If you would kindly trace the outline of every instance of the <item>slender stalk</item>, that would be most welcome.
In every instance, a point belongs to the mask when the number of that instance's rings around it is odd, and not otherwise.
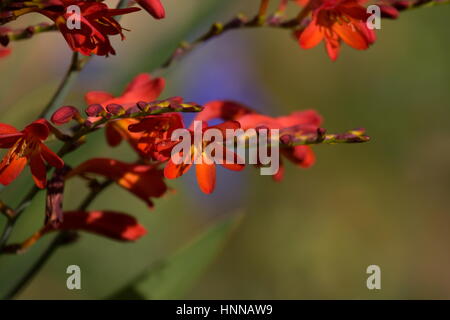
[[[23,290],[26,286],[42,268],[53,254],[60,246],[69,242],[72,237],[73,232],[69,231],[60,231],[55,238],[51,241],[50,245],[46,248],[40,257],[39,257],[28,271],[19,281],[2,299],[12,299]],[[84,199],[80,205],[78,206],[77,210],[81,211],[86,210],[93,201],[107,188],[112,184],[112,181],[107,180],[95,188],[92,188],[88,195]]]
[[[64,100],[74,83],[79,73],[90,57],[85,59],[83,63],[79,60],[79,55],[77,51],[72,54],[71,62],[67,71],[54,94],[48,103],[40,113],[38,118],[46,117],[48,113],[54,109],[62,104]]]
[[[41,269],[52,255],[56,249],[60,247],[61,244],[65,243],[68,236],[69,231],[65,231],[57,234],[50,244],[41,255],[34,263],[28,272],[20,279],[18,283],[14,285],[12,289],[5,294],[3,298],[4,300],[8,300],[13,298],[25,288],[25,287]]]
[[[7,219],[11,219],[14,214],[14,210],[5,203],[4,202],[0,200],[0,211]]]
[[[29,26],[23,29],[19,29],[10,31],[2,34],[2,36],[7,36],[9,41],[15,41],[28,39],[37,34],[43,33],[51,31],[56,31],[57,29],[55,24],[41,23],[40,24]]]

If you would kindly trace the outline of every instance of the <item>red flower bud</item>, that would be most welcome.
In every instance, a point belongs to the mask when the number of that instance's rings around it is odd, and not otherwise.
[[[161,0],[137,0],[138,4],[148,12],[156,19],[161,19],[165,17],[165,10],[163,6],[160,1]]]
[[[72,106],[63,106],[56,110],[51,117],[51,122],[55,124],[56,125],[62,125],[69,122],[73,119],[75,118],[79,118],[80,120],[80,115],[78,109]]]
[[[113,115],[115,115],[119,114],[124,111],[124,109],[121,105],[112,103],[114,104],[109,104],[106,106],[106,110]]]
[[[92,104],[88,106],[85,111],[88,116],[92,117],[96,117],[100,115],[104,110],[102,106],[103,105],[97,104]]]

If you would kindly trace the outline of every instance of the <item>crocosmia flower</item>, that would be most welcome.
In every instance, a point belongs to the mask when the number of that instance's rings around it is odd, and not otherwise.
[[[323,119],[313,110],[306,110],[295,112],[287,116],[276,117],[274,118],[258,114],[250,114],[242,116],[238,120],[241,125],[244,129],[263,127],[271,129],[284,129],[294,127],[297,133],[306,134],[315,133],[319,127]],[[281,155],[299,167],[304,168],[310,168],[315,162],[315,155],[311,147],[303,145],[280,148]],[[282,159],[280,157],[280,166],[278,172],[272,177],[276,181],[281,181],[284,175],[284,167]]]
[[[205,152],[209,144],[217,142],[203,140],[201,143],[201,150],[198,150],[199,146],[195,144],[194,136],[196,133],[196,129],[194,127],[194,131],[190,130],[189,131],[191,135],[191,144],[189,154],[184,154],[181,152],[172,156],[168,161],[164,171],[165,178],[174,179],[179,177],[186,173],[190,169],[193,164],[196,166],[196,175],[198,184],[200,188],[204,193],[209,194],[213,192],[215,188],[216,178],[216,166],[215,159],[211,159],[209,154]],[[222,145],[222,158],[220,164],[227,169],[235,171],[239,171],[243,169],[244,165],[239,163],[237,154],[227,149]],[[201,130],[201,134],[210,129],[217,129],[221,132],[223,137],[226,137],[226,129],[238,130],[240,127],[239,123],[235,121],[228,121],[218,125],[209,127],[205,123]],[[174,160],[174,156],[179,157],[181,163],[177,163]],[[234,159],[231,163],[227,162],[227,159]],[[175,145],[171,145],[170,147],[171,151]]]
[[[162,78],[153,78],[148,74],[139,74],[128,85],[121,96],[115,97],[110,93],[102,91],[94,91],[88,92],[85,96],[85,100],[88,105],[96,105],[106,110],[108,105],[120,105],[126,110],[137,105],[135,103],[142,101],[149,102],[157,99],[165,88],[165,80]],[[108,143],[112,146],[116,146],[120,144],[122,140],[128,141],[133,148],[140,154],[141,150],[138,145],[141,134],[135,133],[128,131],[129,126],[138,122],[136,119],[121,119],[123,120],[111,121],[106,125],[105,132]],[[100,117],[88,117],[88,121],[93,122],[97,121]]]
[[[337,59],[339,54],[341,42],[342,41],[353,48],[359,50],[366,50],[375,41],[376,37],[374,31],[368,28],[366,22],[369,16],[365,8],[361,5],[361,1],[353,0],[311,0],[307,5],[308,9],[312,10],[312,19],[303,31],[299,34],[299,42],[302,48],[307,49],[315,47],[323,40],[325,44],[328,55],[333,61]]]
[[[178,113],[168,113],[163,115],[147,116],[138,123],[132,124],[128,127],[128,131],[132,133],[140,133],[138,140],[133,142],[136,143],[135,148],[143,157],[158,161],[166,161],[170,155],[166,154],[160,152],[160,145],[164,148],[166,144],[171,142],[171,136],[174,130],[185,127],[184,126],[181,115]]]
[[[88,56],[92,54],[103,56],[107,56],[110,54],[116,54],[110,43],[109,36],[120,34],[123,40],[124,38],[121,25],[114,19],[114,16],[130,13],[141,10],[137,8],[111,9],[105,4],[98,2],[89,1],[67,0],[59,0],[39,10],[34,10],[53,20],[72,50]],[[80,15],[77,17],[72,11],[67,12],[67,8],[72,5],[77,5],[80,9]],[[79,29],[75,23],[71,26],[72,20],[75,21],[79,19]]]
[[[0,124],[0,148],[5,148],[9,149],[7,153],[4,157],[0,165],[0,184],[7,185],[17,178],[27,164],[29,164],[34,181],[39,188],[45,188],[46,182],[46,174],[47,172],[45,162],[54,167],[61,168],[64,166],[63,160],[61,159],[43,143],[49,135],[50,131],[46,120],[40,119],[27,126],[24,130],[20,131],[10,125],[4,124]]]
[[[243,130],[260,128],[275,129],[283,129],[295,127],[295,132],[304,134],[315,133],[318,129],[322,121],[322,117],[314,110],[307,110],[294,112],[288,116],[272,117],[260,114],[246,106],[236,102],[218,100],[205,103],[203,111],[197,114],[195,120],[207,121],[219,118],[228,121],[230,120],[237,121]],[[307,168],[312,166],[315,162],[315,156],[311,147],[303,145],[280,148],[281,154],[296,165],[302,168]],[[280,167],[278,172],[273,177],[277,182],[283,178],[284,170],[282,159],[280,159]]]

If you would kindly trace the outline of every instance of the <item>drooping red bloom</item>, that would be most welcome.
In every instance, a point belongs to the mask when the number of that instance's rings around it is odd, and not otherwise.
[[[147,232],[145,228],[137,222],[137,220],[133,217],[124,213],[109,211],[92,211],[88,212],[84,211],[68,211],[63,214],[64,219],[62,223],[56,226],[52,224],[48,224],[42,229],[41,234],[45,234],[53,231],[62,230],[78,230],[85,231],[104,236],[117,240],[124,241],[134,241],[144,236]]]
[[[215,188],[216,178],[216,166],[215,159],[211,159],[205,151],[208,146],[213,143],[217,143],[214,141],[201,140],[201,150],[199,150],[193,138],[194,134],[194,130],[189,130],[191,137],[191,144],[189,154],[178,153],[176,156],[184,160],[180,163],[175,163],[173,157],[170,157],[164,170],[165,177],[169,179],[174,179],[179,177],[186,173],[190,169],[193,164],[196,166],[196,175],[198,184],[200,188],[204,193],[209,194],[213,192]],[[242,170],[245,166],[237,162],[237,155],[233,152],[227,149],[222,144],[222,156],[223,156],[221,165],[229,170],[238,171]],[[218,125],[209,127],[205,123],[201,129],[202,133],[210,129],[217,129],[221,131],[223,136],[226,137],[226,129],[231,129],[236,130],[240,128],[239,122],[234,121],[228,121]],[[228,163],[226,159],[233,159],[232,163]],[[170,151],[175,145],[170,145]]]
[[[116,160],[104,158],[95,158],[86,161],[74,169],[68,174],[67,179],[76,175],[85,175],[94,174],[103,176],[114,181],[123,188],[132,193],[145,202],[149,207],[153,207],[153,203],[150,198],[158,198],[164,195],[167,191],[167,187],[164,181],[163,171],[154,165],[148,165],[132,164],[126,163]]]
[[[136,0],[138,4],[148,12],[156,19],[163,19],[165,16],[165,10],[160,0]]]
[[[341,41],[343,41],[354,49],[361,50],[367,49],[376,39],[375,32],[367,27],[366,22],[369,16],[359,0],[311,0],[307,5],[307,10],[312,10],[312,20],[307,26],[299,35],[299,42],[302,48],[309,49],[315,47],[324,39],[327,52],[332,61],[338,58],[340,49]]]
[[[139,74],[128,85],[121,96],[115,97],[110,93],[102,91],[94,91],[88,92],[85,96],[85,100],[88,105],[93,105],[97,104],[106,110],[107,105],[116,104],[120,105],[126,109],[136,106],[136,102],[143,101],[147,102],[156,100],[160,95],[164,89],[166,81],[162,78],[153,78],[148,74]],[[121,119],[123,120],[111,121],[106,125],[105,132],[108,143],[112,146],[116,146],[120,144],[123,139],[129,142],[132,147],[139,153],[141,152],[138,145],[141,134],[128,131],[129,125],[139,122],[134,119]],[[95,117],[88,117],[88,121],[94,122],[101,118]]]
[[[297,133],[315,133],[319,127],[322,121],[321,116],[314,110],[297,111],[288,116],[272,117],[260,114],[243,105],[236,102],[224,101],[210,101],[204,105],[204,110],[197,115],[195,120],[207,121],[218,118],[225,120],[233,120],[239,122],[242,129],[254,129],[262,127],[270,129],[282,129],[294,127]],[[303,146],[285,147],[280,149],[281,154],[298,166],[303,168],[307,168],[313,165],[315,161],[315,156],[310,146]],[[273,178],[278,181],[283,178],[284,168],[280,158],[280,168]]]
[[[47,172],[45,162],[52,166],[59,168],[63,167],[64,163],[60,158],[43,143],[48,137],[50,132],[48,124],[46,120],[40,119],[27,126],[24,130],[20,131],[9,125],[5,124],[0,124],[0,148],[9,148],[8,152],[4,157],[0,165],[0,184],[7,185],[17,178],[28,162],[29,164],[34,181],[39,188],[45,188],[46,182],[46,174]]]
[[[126,14],[141,10],[137,8],[110,9],[106,4],[92,1],[66,0],[56,0],[43,8],[34,10],[53,20],[72,50],[88,56],[92,54],[103,56],[107,56],[115,53],[108,36],[121,34],[122,40],[125,38],[122,32],[123,28],[114,18],[114,16]],[[76,28],[70,29],[67,22],[68,20],[77,18],[73,12],[67,12],[67,8],[72,5],[77,5],[80,9],[80,16],[78,17],[80,24],[80,28]]]

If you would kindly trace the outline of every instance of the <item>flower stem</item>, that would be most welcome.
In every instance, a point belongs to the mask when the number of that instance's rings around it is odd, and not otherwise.
[[[38,259],[37,259],[29,270],[19,281],[2,299],[12,299],[26,287],[26,286],[42,268],[53,254],[60,246],[71,241],[73,232],[65,230],[67,231],[60,231],[51,242]],[[92,189],[79,206],[77,210],[81,211],[86,210],[89,206],[97,197],[97,196],[113,183],[111,182],[113,181],[107,180],[94,189]]]
[[[62,104],[64,100],[74,83],[79,73],[87,62],[89,57],[83,60],[79,60],[79,56],[78,52],[74,52],[72,55],[71,63],[66,73],[56,91],[53,96],[49,102],[41,112],[37,118],[42,118],[47,116],[49,112]]]

